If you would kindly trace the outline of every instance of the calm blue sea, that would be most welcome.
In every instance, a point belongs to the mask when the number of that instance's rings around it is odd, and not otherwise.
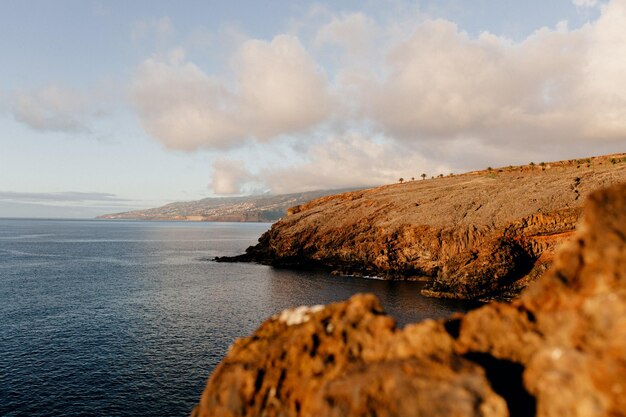
[[[325,273],[281,270],[254,264],[220,264],[210,261],[211,257],[239,254],[269,228],[269,224],[88,221],[50,220],[0,220],[0,416],[186,416],[197,401],[212,370],[223,356],[234,338],[248,335],[267,317],[285,308],[305,304],[320,304],[345,299],[358,292],[373,292],[380,297],[384,306],[402,323],[433,317],[442,317],[467,308],[468,304],[423,298],[418,293],[420,283],[383,281],[333,276]]]

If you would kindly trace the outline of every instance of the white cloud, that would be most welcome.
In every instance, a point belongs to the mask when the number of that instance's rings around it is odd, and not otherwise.
[[[593,138],[626,139],[626,59],[626,0],[614,0],[603,8],[600,19],[588,28],[588,37],[584,56],[585,60],[577,100],[581,110],[573,116],[578,118],[585,137]]]
[[[362,102],[371,103],[368,113],[390,136],[409,141],[434,139],[449,140],[461,137],[473,137],[499,146],[510,141],[523,141],[541,146],[544,142],[626,139],[626,61],[620,59],[626,47],[626,24],[625,1],[618,0],[605,7],[598,21],[579,30],[568,31],[562,23],[554,30],[543,28],[518,44],[486,33],[477,38],[472,38],[449,21],[439,20],[422,23],[408,41],[398,45],[388,54],[386,64],[387,77],[381,81],[372,80],[361,89],[365,91]]]
[[[490,135],[502,129],[514,131],[522,124],[533,125],[552,124],[561,109],[559,103],[567,101],[570,90],[570,69],[578,67],[577,55],[573,50],[579,47],[575,34],[567,34],[565,39],[553,32],[540,33],[520,44],[512,45],[506,40],[487,34],[473,40],[449,21],[438,20],[424,23],[407,42],[399,45],[389,53],[387,61],[389,76],[381,83],[372,85],[370,115],[392,136],[406,139],[435,138],[451,139],[461,135]]]
[[[254,179],[251,173],[247,170],[243,161],[239,160],[219,159],[213,163],[212,170],[213,170],[211,183],[209,186],[216,195],[233,195],[242,194],[245,190],[245,186]]]
[[[325,119],[329,113],[330,105],[325,77],[296,37],[285,35],[275,37],[271,42],[251,40],[243,44],[236,58],[236,68],[239,78],[239,85],[244,113],[249,114],[250,127],[252,135],[262,139],[269,139],[284,133],[296,132],[312,126]]]
[[[387,139],[373,139],[360,134],[353,133],[331,137],[322,143],[312,145],[308,153],[309,162],[295,166],[263,169],[259,175],[260,179],[272,192],[277,194],[301,191],[376,185],[395,182],[401,177],[405,178],[418,177],[423,171],[431,175],[450,173],[450,168],[444,164],[436,163],[425,158],[418,152]]]
[[[236,120],[239,107],[238,97],[228,91],[219,80],[208,75],[195,65],[185,61],[179,50],[166,60],[152,58],[143,62],[138,69],[134,80],[133,91],[133,99],[142,125],[149,134],[171,148],[177,149],[192,150],[205,146],[215,148],[225,148],[231,146],[231,142],[245,135],[245,126]]]
[[[572,2],[576,7],[581,8],[591,8],[595,7],[599,4],[599,0],[572,0]]]
[[[269,42],[254,40],[245,41],[232,59],[238,85],[230,88],[224,80],[206,73],[197,66],[178,55],[168,60],[150,58],[140,65],[134,78],[133,97],[141,122],[147,132],[170,148],[190,150],[201,148],[222,149],[238,145],[251,137],[264,141],[285,134],[306,130],[325,119],[329,112],[330,106],[325,77],[295,36],[280,35]]]
[[[327,45],[337,45],[341,46],[351,55],[365,55],[370,53],[375,39],[381,36],[379,25],[373,19],[361,12],[337,16],[333,16],[329,22],[321,26],[318,30],[313,41],[316,46],[321,47]]]
[[[134,41],[139,41],[152,35],[162,38],[173,32],[174,28],[171,20],[167,15],[162,17],[157,17],[139,20],[135,21],[132,25],[131,30],[131,39]]]
[[[259,174],[255,177],[246,170],[244,161],[217,162],[212,188],[221,193],[241,193],[254,182],[263,184],[274,193],[383,183],[420,174],[422,170],[436,174],[447,171],[571,157],[571,152],[593,153],[597,150],[616,149],[626,141],[626,0],[614,0],[606,4],[578,0],[577,7],[601,7],[598,19],[574,30],[564,20],[553,27],[540,29],[518,42],[486,32],[473,37],[449,21],[405,18],[382,22],[362,13],[316,16],[318,27],[311,31],[310,53],[296,36],[280,35],[269,41],[250,39],[240,42],[231,57],[232,79],[208,73],[179,54],[168,59],[153,57],[140,64],[134,80],[133,96],[144,130],[170,148],[192,150],[199,148],[225,150],[256,139],[259,148],[287,134],[293,150],[306,162],[287,166],[263,166],[263,158],[249,162]],[[328,140],[318,144],[312,137],[329,136]]]
[[[11,110],[15,119],[33,129],[41,131],[83,132],[88,130],[85,120],[85,106],[87,99],[81,94],[73,90],[55,85],[50,85],[35,91],[19,91],[13,94]]]
[[[73,202],[77,203],[84,202],[124,202],[129,200],[110,193],[88,192],[74,192],[70,191],[64,192],[22,192],[0,191],[0,201],[5,201],[25,203],[62,203]]]

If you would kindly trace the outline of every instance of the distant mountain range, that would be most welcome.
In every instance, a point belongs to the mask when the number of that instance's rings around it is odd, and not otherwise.
[[[208,198],[187,202],[176,202],[155,208],[102,215],[96,218],[100,219],[139,220],[170,220],[193,221],[232,222],[273,222],[278,220],[286,214],[288,208],[305,203],[316,198],[356,190],[354,188],[346,189],[324,190],[278,195],[261,195],[240,197]]]

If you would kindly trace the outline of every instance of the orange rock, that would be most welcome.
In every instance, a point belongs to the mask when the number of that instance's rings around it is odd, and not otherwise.
[[[571,241],[558,253],[551,269],[512,304],[492,303],[464,315],[457,315],[444,322],[429,320],[397,329],[392,318],[385,315],[374,295],[358,295],[343,303],[286,311],[268,320],[250,337],[237,340],[211,377],[193,416],[274,416],[278,417],[425,416],[528,416],[549,417],[578,416],[626,416],[626,183],[593,194],[585,208],[583,222]]]

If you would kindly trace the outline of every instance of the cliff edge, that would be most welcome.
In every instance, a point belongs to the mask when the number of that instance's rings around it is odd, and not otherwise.
[[[583,221],[572,239],[561,248],[548,272],[510,304],[492,303],[464,315],[458,315],[446,321],[429,320],[398,329],[391,317],[385,315],[374,296],[358,295],[343,303],[288,310],[269,319],[250,337],[237,340],[211,376],[199,403],[193,411],[193,417],[250,416],[284,417],[341,416],[454,416],[511,417],[520,416],[556,417],[571,416],[626,416],[626,257],[626,183],[592,193],[585,207]]]
[[[486,170],[426,180],[419,180],[325,197],[290,208],[287,216],[278,222],[241,256],[216,259],[220,261],[253,261],[277,266],[329,268],[339,274],[377,276],[393,279],[420,279],[429,281],[425,295],[461,298],[513,298],[524,287],[543,273],[551,261],[558,244],[570,237],[579,219],[583,200],[593,190],[626,181],[626,153],[592,158]]]

